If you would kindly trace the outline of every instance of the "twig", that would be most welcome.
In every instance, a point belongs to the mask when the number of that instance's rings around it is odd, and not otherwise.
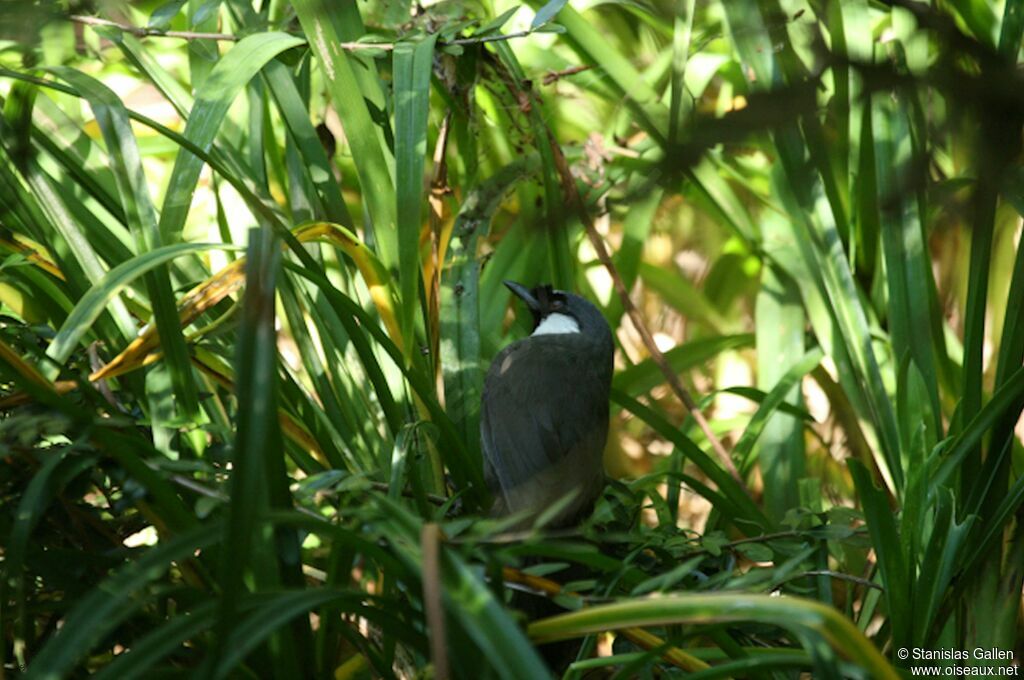
[[[544,75],[541,83],[546,86],[552,84],[565,77],[589,70],[594,67],[590,65],[579,65],[557,71],[551,71]]]
[[[138,37],[161,37],[178,38],[188,40],[196,40],[205,39],[223,41],[236,41],[240,39],[238,36],[221,33],[209,33],[186,31],[177,31],[135,26],[101,18],[81,15],[72,15],[68,17],[70,21],[84,25],[114,28],[129,33]]]
[[[805,536],[809,533],[807,531],[787,530],[764,534],[757,536],[743,538],[732,541],[721,546],[724,549],[730,549],[736,546],[745,544],[765,542],[782,538],[800,538]],[[706,552],[703,548],[700,552]]]
[[[422,527],[420,536],[421,540],[423,572],[423,599],[430,649],[430,654],[434,667],[434,677],[440,680],[448,680],[450,673],[447,645],[444,610],[442,599],[442,581],[440,559],[440,544],[442,536],[440,528],[434,523],[426,523]]]
[[[822,540],[819,536],[815,535],[815,529],[808,529],[804,530],[786,530],[738,539],[718,546],[718,550],[734,550],[737,546],[754,543],[762,543],[778,539],[793,538],[808,538]],[[711,554],[711,550],[705,547],[701,547],[685,553],[686,558],[704,554]],[[868,529],[860,527],[848,527],[855,534],[865,534]]]
[[[231,500],[229,495],[219,490],[208,487],[188,477],[176,473],[168,476],[169,480],[182,487],[202,496],[227,503]],[[430,494],[425,494],[427,501],[437,505],[442,505],[448,501],[446,498]],[[294,510],[319,519],[323,517],[305,506],[297,505]],[[389,484],[371,481],[370,486],[376,490],[389,491]],[[408,497],[414,497],[411,492],[403,490],[402,495]],[[159,470],[159,466],[149,465],[152,469]]]
[[[820,575],[851,582],[867,588],[873,588],[884,592],[884,587],[879,584],[864,578],[831,570],[809,570],[784,579],[786,581],[794,580],[803,577]]]
[[[161,37],[197,40],[238,41],[242,37],[230,34],[167,30],[147,27],[141,27],[97,17],[78,15],[71,15],[67,18],[72,22],[86,25],[113,28],[129,33],[138,37]],[[472,45],[510,40],[529,36],[533,31],[526,30],[513,33],[464,38],[438,42],[439,47]],[[398,43],[392,42],[371,43],[367,42],[339,42],[336,47],[348,51],[380,50],[393,51]]]
[[[454,544],[493,545],[520,544],[529,539],[536,537],[547,539],[556,539],[573,538],[581,536],[581,532],[577,527],[567,529],[559,529],[548,531],[540,531],[532,529],[519,531],[498,533],[488,537],[461,538],[457,537],[447,539],[447,543]]]
[[[461,38],[449,41],[437,41],[438,47],[471,45],[503,41],[529,36],[533,31],[526,30],[514,33],[476,37]],[[393,51],[399,43],[393,42],[340,42],[336,45],[341,49],[348,51],[374,50]]]

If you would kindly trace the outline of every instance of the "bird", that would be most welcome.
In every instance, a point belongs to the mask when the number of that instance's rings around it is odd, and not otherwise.
[[[598,308],[584,297],[543,284],[530,289],[511,280],[503,284],[525,303],[533,318],[532,334],[509,344],[494,357],[483,383],[480,426],[485,480],[493,496],[492,517],[519,516],[510,529],[528,528],[546,513],[546,528],[566,528],[576,525],[591,511],[604,486],[603,453],[607,439],[609,420],[609,396],[613,371],[614,346],[611,329]]]

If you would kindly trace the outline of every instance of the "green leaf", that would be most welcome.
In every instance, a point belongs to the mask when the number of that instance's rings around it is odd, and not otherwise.
[[[674,348],[664,353],[666,359],[673,371],[678,373],[695,367],[724,351],[750,346],[754,337],[749,334],[738,334],[699,339]],[[652,359],[647,359],[616,374],[613,380],[614,388],[633,395],[643,394],[664,381],[664,376]]]
[[[356,74],[356,70],[365,71],[365,65],[338,47],[342,39],[332,19],[332,14],[337,14],[333,6],[323,0],[297,0],[293,4],[304,31],[319,62],[351,150],[359,180],[361,191],[372,225],[374,237],[379,246],[378,255],[393,275],[399,266],[395,185],[386,146],[380,143],[378,128],[371,117],[367,104],[370,94],[365,90]],[[358,11],[353,2],[349,11]]]
[[[114,92],[94,78],[69,68],[58,68],[57,74],[72,85],[88,100],[104,137],[125,216],[136,241],[136,249],[138,253],[153,252],[163,244],[157,224],[157,215],[151,200],[135,137],[124,105]],[[183,415],[192,418],[199,414],[198,396],[188,353],[182,333],[168,269],[162,265],[156,267],[144,276],[153,310],[153,319],[159,332],[166,365],[170,371],[173,388]]]
[[[856,659],[878,680],[895,680],[899,677],[870,641],[857,630],[850,621],[833,609],[820,603],[797,597],[777,597],[747,594],[688,594],[649,599],[635,599],[613,604],[599,605],[537,621],[528,626],[529,635],[537,642],[547,642],[576,637],[586,634],[626,628],[709,622],[726,623],[749,621],[781,626],[795,632],[810,633],[817,644],[829,644],[846,657]]]
[[[910,586],[911,573],[900,540],[896,522],[886,494],[875,485],[866,467],[859,461],[851,459],[847,463],[855,482],[882,577],[890,620],[893,627],[893,644],[901,647],[911,644],[911,628],[913,624],[910,616],[904,614],[914,610],[906,605],[913,602]]]
[[[411,361],[412,351],[415,344],[413,335],[415,314],[419,307],[419,285],[421,280],[420,253],[420,240],[430,87],[436,33],[417,43],[399,42],[393,52],[395,124],[395,144],[397,219],[400,281],[400,329],[407,362]]]
[[[915,586],[915,604],[919,605],[914,611],[914,644],[926,644],[931,638],[930,629],[940,608],[949,601],[947,590],[956,575],[963,567],[963,552],[976,518],[972,515],[959,524],[955,520],[955,503],[952,493],[947,490],[938,497],[934,511],[934,523],[928,535],[921,563],[924,567]],[[924,533],[924,526],[911,528]]]
[[[287,34],[270,32],[252,35],[242,39],[218,62],[198,92],[184,131],[184,137],[204,152],[209,151],[227,112],[240,90],[271,60],[282,52],[303,43],[301,39]],[[203,163],[202,159],[182,148],[176,159],[160,215],[159,228],[165,242],[173,243],[180,240]]]
[[[549,0],[537,10],[534,18],[531,23],[531,30],[535,30],[551,21],[562,9],[567,4],[567,0]]]
[[[804,356],[807,319],[797,282],[776,267],[764,266],[761,272],[761,286],[755,302],[757,357],[757,384],[765,389],[773,389],[786,377],[786,372]],[[765,489],[765,503],[768,514],[778,521],[799,503],[798,482],[805,474],[805,450],[803,426],[792,418],[773,414],[765,424],[758,448],[757,457]],[[766,220],[761,229],[765,237],[765,250],[773,257],[779,256],[774,242],[785,235],[775,220]],[[803,400],[801,390],[794,385],[777,405],[781,412]],[[746,456],[740,458],[741,466]]]
[[[664,195],[664,191],[655,188],[631,205],[622,223],[622,242],[614,256],[616,267],[627,291],[631,291],[638,275],[642,271],[647,271],[643,267],[642,258],[644,245],[652,229],[655,215]],[[613,295],[606,310],[606,318],[611,328],[617,328],[624,313],[621,300],[617,295]],[[667,298],[675,290],[670,286],[666,289],[656,289]],[[677,279],[666,272],[664,278]]]
[[[996,391],[991,399],[957,436],[951,440],[947,439],[934,450],[931,456],[941,456],[943,463],[936,473],[933,483],[936,490],[941,486],[948,483],[955,473],[963,469],[965,459],[980,445],[983,438],[1000,418],[1007,414],[1020,413],[1024,396],[1024,366],[1015,370]]]
[[[173,20],[178,14],[183,6],[186,4],[187,0],[171,0],[156,8],[150,16],[148,27],[161,30],[168,28]]]
[[[724,318],[707,298],[707,296],[680,273],[669,268],[660,267],[645,262],[639,264],[639,274],[646,285],[663,297],[666,303],[688,319],[701,324],[714,332],[720,333],[727,324]]]
[[[474,451],[479,444],[479,412],[484,370],[482,365],[480,331],[481,326],[479,277],[481,264],[477,244],[505,196],[525,177],[536,171],[539,161],[537,155],[532,155],[512,162],[478,185],[466,195],[454,224],[448,248],[447,265],[442,276],[440,312],[441,360],[446,410],[455,426]]]
[[[770,417],[795,387],[802,381],[803,377],[819,364],[824,354],[818,347],[808,352],[796,363],[786,373],[769,393],[750,420],[742,435],[733,450],[733,454],[740,462],[740,471],[745,474],[749,472],[755,460],[753,456],[754,446]]]
[[[894,355],[901,356],[908,352],[924,381],[927,411],[926,425],[934,440],[942,437],[941,425],[936,417],[941,411],[938,393],[937,348],[945,349],[941,338],[933,338],[932,307],[929,302],[933,296],[931,266],[917,201],[903,188],[915,181],[912,175],[916,162],[908,142],[911,136],[907,118],[905,101],[888,93],[872,100],[872,111],[875,117],[873,127],[878,193],[877,202],[881,207],[880,231],[885,258],[889,305],[889,323]]]
[[[401,352],[380,328],[371,317],[348,297],[341,293],[318,271],[285,263],[288,269],[313,282],[324,295],[341,320],[350,325],[350,337],[356,345],[366,367],[377,369],[370,373],[379,398],[391,399],[391,395],[369,348],[369,339],[357,330],[362,327],[391,358],[399,368],[429,413],[432,421],[439,428],[441,453],[456,485],[473,506],[481,507],[487,494],[482,473],[482,463],[477,456],[471,457],[464,439],[459,436],[451,420],[438,403],[432,380],[414,368],[405,367]],[[391,402],[385,406],[390,426],[395,434],[402,428],[402,421],[395,404]]]
[[[668,126],[668,109],[661,102],[661,98],[645,79],[619,51],[608,48],[607,40],[600,30],[585,19],[563,0],[530,0],[528,4],[537,9],[537,17],[546,15],[545,22],[557,14],[561,25],[566,28],[566,37],[573,48],[587,63],[596,67],[607,76],[610,85],[625,98],[625,104],[635,116],[637,123],[660,143],[665,142]],[[534,26],[542,24],[535,17]]]
[[[237,432],[233,449],[230,502],[221,557],[221,586],[223,590],[217,635],[222,641],[216,657],[222,665],[230,655],[229,637],[232,633],[239,603],[246,588],[245,580],[251,569],[257,585],[272,588],[281,584],[277,561],[284,560],[287,543],[282,535],[270,542],[266,533],[257,531],[257,519],[273,505],[291,504],[290,499],[281,498],[278,488],[283,482],[286,497],[289,482],[280,453],[282,446],[277,410],[277,335],[275,326],[276,278],[281,254],[270,229],[254,229],[250,231],[246,263],[246,289],[237,359],[236,395],[239,403]],[[297,673],[301,668],[288,655],[274,654],[274,673]],[[282,631],[275,649],[289,648],[295,643],[287,637],[291,631]],[[282,555],[274,555],[275,546]]]
[[[563,34],[567,32],[567,29],[563,25],[549,22],[533,30],[538,33]]]
[[[84,334],[88,332],[91,325],[119,292],[133,280],[153,269],[182,255],[218,248],[224,249],[230,247],[217,244],[175,244],[147,252],[117,266],[109,272],[80,299],[61,327],[47,351],[47,355],[59,363],[65,362]]]
[[[481,36],[498,31],[521,9],[521,5],[517,5],[512,7],[474,31],[474,36]]]
[[[758,535],[772,524],[741,485],[715,461],[691,441],[681,430],[670,423],[660,414],[613,386],[611,394],[611,399],[645,422],[678,448],[683,456],[695,463],[708,478],[716,485],[728,504],[716,505],[716,509],[747,535]],[[692,482],[687,483],[696,488]]]
[[[324,214],[316,217],[353,229],[355,225],[342,196],[342,191],[335,178],[333,168],[310,120],[309,112],[303,102],[293,78],[285,65],[275,60],[268,63],[263,70],[263,77],[300,155],[306,172],[324,207]]]
[[[695,570],[703,560],[703,556],[697,556],[684,562],[664,573],[646,580],[634,587],[630,593],[631,596],[637,596],[655,592],[664,592],[671,589]]]

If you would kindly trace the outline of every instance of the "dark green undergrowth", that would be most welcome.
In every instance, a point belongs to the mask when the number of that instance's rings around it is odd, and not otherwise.
[[[1018,433],[1024,398],[1024,296],[1021,43],[1022,3],[731,0],[727,2],[455,2],[178,0],[101,5],[100,21],[54,5],[0,6],[0,677],[209,678],[503,677],[898,678],[922,663],[902,650],[1020,650],[1024,569],[1024,453]],[[530,329],[501,284],[506,279],[576,290],[599,303],[618,336],[606,489],[592,516],[576,529],[509,531],[515,520],[487,518],[478,434],[482,375],[495,352]],[[617,280],[711,426],[706,430],[681,403],[612,283]],[[579,639],[577,657],[554,669],[538,643]],[[519,590],[545,592],[551,613],[529,622]],[[946,664],[1008,667],[1010,660],[970,659]],[[610,250],[610,263],[597,257],[593,238]]]

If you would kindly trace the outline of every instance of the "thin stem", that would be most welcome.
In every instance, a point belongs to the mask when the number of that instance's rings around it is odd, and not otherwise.
[[[543,85],[550,85],[566,77],[590,70],[594,67],[587,65],[578,65],[557,71],[550,71],[546,74],[544,76],[542,80]]]
[[[97,17],[78,15],[71,15],[67,18],[72,22],[87,25],[114,28],[129,33],[138,37],[161,37],[178,38],[188,40],[198,40],[205,39],[223,41],[239,41],[239,36],[221,33],[209,33],[186,31],[177,31],[135,26]]]
[[[871,588],[884,591],[884,588],[879,584],[864,578],[831,570],[809,570],[786,578],[785,581],[788,581],[809,576],[815,576],[820,575],[851,582],[862,586],[866,588]]]
[[[113,28],[126,32],[138,37],[161,37],[194,40],[238,41],[241,37],[232,34],[166,30],[148,27],[141,27],[102,18],[82,15],[69,15],[68,20],[84,25]],[[531,34],[531,29],[513,33],[454,39],[450,41],[438,41],[438,46],[461,46],[503,41],[525,37]],[[392,51],[398,43],[392,42],[371,43],[367,42],[341,42],[337,45],[341,50],[352,51],[377,50]]]

